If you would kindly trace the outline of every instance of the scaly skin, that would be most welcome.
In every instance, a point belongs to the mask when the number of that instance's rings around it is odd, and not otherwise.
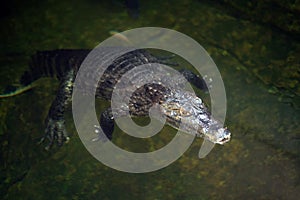
[[[168,124],[178,129],[179,128],[188,133],[203,137],[215,143],[222,144],[230,140],[230,132],[211,116],[201,99],[193,94],[179,89],[169,88],[163,86],[160,82],[165,81],[178,86],[183,85],[186,81],[177,78],[165,76],[161,81],[161,77],[157,77],[156,83],[146,84],[134,91],[129,102],[129,108],[131,116],[143,116],[148,115],[150,108],[155,104],[160,105],[160,111]],[[50,149],[54,143],[61,145],[66,141],[68,141],[69,137],[65,128],[64,114],[66,106],[71,102],[74,81],[81,64],[91,50],[55,50],[39,52],[32,57],[30,71],[24,74],[21,81],[25,86],[42,76],[55,76],[61,81],[57,95],[50,108],[46,121],[46,128],[44,138],[40,141],[50,140],[45,149]],[[145,64],[154,63],[168,64],[168,61],[161,59],[155,57],[145,50],[135,50],[119,57],[108,67],[101,77],[96,90],[96,97],[110,100],[112,96],[112,92],[117,82],[124,74],[137,66]],[[113,116],[120,116],[124,114],[120,109],[112,115],[112,110],[109,108],[101,113],[100,122],[101,127],[108,139],[112,139],[112,134],[114,127],[114,120]],[[182,70],[181,73],[186,79],[200,89],[207,90],[205,82],[198,76],[187,70]],[[87,78],[99,78],[99,74],[97,71],[92,74],[86,73]],[[82,83],[84,89],[82,93],[91,93],[86,89],[90,86]],[[133,88],[124,88],[124,92],[128,91]],[[100,127],[96,127],[96,134]],[[161,70],[158,66],[157,70]],[[181,122],[184,125],[180,126]]]

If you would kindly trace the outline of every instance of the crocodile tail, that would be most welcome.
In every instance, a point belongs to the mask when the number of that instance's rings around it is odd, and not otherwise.
[[[17,89],[13,91],[4,93],[5,94],[0,94],[0,98],[6,98],[18,95],[25,92],[26,91],[31,89],[35,86],[32,84],[25,86]]]
[[[58,50],[44,51],[39,51],[34,55],[31,58],[29,65],[29,70],[24,73],[21,78],[20,81],[21,84],[26,86],[38,79],[42,77],[55,77],[61,80],[65,73],[72,68],[78,70],[82,62],[87,55],[91,51],[83,49],[77,50],[62,49]]]
[[[0,94],[0,98],[5,98],[14,96],[22,93],[35,87],[34,82],[38,79],[42,77],[55,77],[61,80],[64,76],[66,72],[72,68],[78,71],[81,64],[84,59],[91,50],[80,49],[82,50],[74,50],[62,49],[60,50],[43,51],[39,51],[34,55],[32,56],[29,65],[29,70],[24,73],[21,78],[20,82],[23,86],[12,91],[11,89],[7,89],[4,94]]]

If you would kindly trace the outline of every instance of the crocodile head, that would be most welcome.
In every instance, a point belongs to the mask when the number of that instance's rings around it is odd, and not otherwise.
[[[193,93],[180,91],[176,91],[171,93],[168,97],[161,105],[162,112],[165,117],[168,124],[178,129],[191,134],[205,138],[214,143],[223,144],[230,140],[231,134],[229,130],[225,127],[218,120],[214,119],[204,104],[202,100]]]

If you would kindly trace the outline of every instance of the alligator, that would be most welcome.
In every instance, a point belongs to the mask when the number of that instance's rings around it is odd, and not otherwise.
[[[160,105],[162,114],[165,118],[168,125],[178,129],[184,127],[183,131],[206,139],[214,143],[223,144],[230,140],[231,132],[217,120],[213,118],[203,101],[193,93],[166,87],[159,82],[145,84],[134,91],[129,102],[129,109],[131,117],[143,116],[147,116],[151,107],[156,104]],[[65,109],[71,101],[73,89],[74,81],[81,65],[84,60],[91,51],[86,49],[57,49],[59,50],[39,51],[31,57],[30,69],[24,73],[20,80],[21,84],[27,87],[36,80],[42,77],[56,77],[60,82],[59,88],[56,96],[49,110],[45,123],[46,124],[45,133],[40,142],[48,141],[45,148],[49,150],[55,143],[60,146],[69,140],[69,135],[66,130],[64,117]],[[156,56],[144,49],[137,49],[120,56],[111,64],[106,68],[96,87],[96,98],[101,98],[107,100],[112,99],[112,93],[118,81],[124,74],[140,65],[155,63],[177,65],[166,58]],[[113,135],[115,115],[110,107],[100,114],[100,126],[107,138],[111,140]],[[198,75],[185,69],[180,71],[184,78],[198,88],[205,91],[208,89],[204,80]],[[96,77],[100,75],[96,72],[94,73],[85,75]],[[99,133],[100,127],[95,127],[95,133]],[[179,126],[182,122],[185,126]],[[180,82],[178,79],[174,82]]]

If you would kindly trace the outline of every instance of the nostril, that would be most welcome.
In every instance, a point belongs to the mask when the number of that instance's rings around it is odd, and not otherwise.
[[[226,136],[230,136],[230,132],[227,130],[224,131],[224,132]]]

